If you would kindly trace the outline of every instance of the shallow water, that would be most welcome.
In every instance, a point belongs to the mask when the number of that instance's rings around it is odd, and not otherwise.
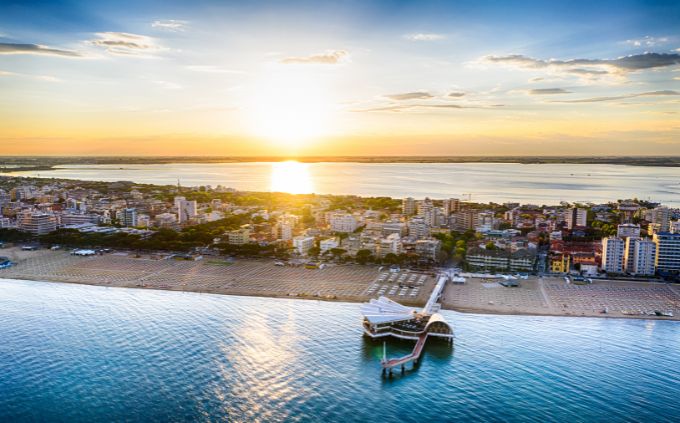
[[[450,163],[311,163],[284,162],[280,163],[226,163],[130,165],[81,165],[63,166],[51,171],[18,172],[19,175],[108,181],[129,180],[141,183],[164,184],[177,184],[178,178],[183,186],[222,185],[241,190],[331,194],[349,194],[365,196],[389,196],[397,198],[408,196],[419,198],[427,196],[438,198],[458,197],[480,202],[499,202],[516,201],[524,203],[557,204],[561,201],[603,202],[632,198],[657,201],[672,206],[680,206],[680,168],[581,164]]]
[[[679,322],[585,318],[478,315],[443,312],[457,332],[454,347],[429,339],[420,367],[389,380],[381,377],[379,362],[383,344],[362,338],[358,304],[239,297],[8,280],[0,280],[0,421],[197,421],[213,420],[248,421],[466,421],[677,421],[680,417],[680,326]],[[387,342],[389,356],[409,352],[412,342]]]

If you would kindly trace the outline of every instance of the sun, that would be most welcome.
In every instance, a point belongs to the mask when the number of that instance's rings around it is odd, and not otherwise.
[[[282,162],[276,162],[272,163],[271,180],[271,191],[276,192],[285,192],[295,194],[306,194],[314,192],[314,185],[309,170],[309,164],[295,161],[286,161]]]
[[[258,80],[247,111],[250,130],[254,135],[276,143],[290,152],[308,144],[331,131],[332,110],[327,81],[320,75],[312,71],[305,70],[303,66],[282,66],[270,67]]]

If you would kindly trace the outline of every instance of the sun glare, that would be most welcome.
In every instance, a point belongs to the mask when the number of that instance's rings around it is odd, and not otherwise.
[[[257,87],[248,108],[248,117],[250,129],[253,134],[267,139],[276,143],[288,150],[294,150],[312,141],[316,138],[328,133],[331,119],[331,103],[328,93],[326,83],[317,75],[310,71],[302,69],[297,66],[279,66],[268,71],[257,83]]]
[[[312,193],[314,190],[312,179],[309,172],[309,165],[306,163],[302,163],[294,161],[287,161],[285,162],[278,162],[272,163],[271,180],[271,190],[275,192],[285,192],[295,194],[301,194]]]

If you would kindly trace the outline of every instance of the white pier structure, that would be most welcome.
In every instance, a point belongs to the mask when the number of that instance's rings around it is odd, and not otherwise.
[[[430,336],[446,339],[452,341],[454,336],[452,328],[438,312],[440,307],[439,301],[449,277],[446,273],[439,274],[436,284],[425,306],[420,310],[402,305],[384,296],[364,304],[361,309],[364,317],[363,324],[365,335],[375,339],[390,336],[402,339],[417,341],[411,354],[398,358],[388,359],[385,352],[381,363],[383,371],[389,370],[391,375],[392,368],[401,365],[403,372],[405,363],[412,362],[417,363],[423,349],[426,340]]]

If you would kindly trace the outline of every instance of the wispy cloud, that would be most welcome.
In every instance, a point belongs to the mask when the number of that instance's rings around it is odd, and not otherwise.
[[[430,109],[431,110],[449,110],[472,109],[495,109],[505,107],[501,104],[496,104],[488,106],[461,105],[455,104],[432,104],[419,103],[415,104],[396,104],[384,106],[380,106],[351,110],[355,112],[390,112],[421,111]]]
[[[228,69],[213,65],[190,65],[185,67],[186,69],[197,72],[210,73],[233,74],[245,74],[246,72],[239,70]]]
[[[0,54],[18,54],[41,55],[64,57],[71,58],[82,57],[82,54],[71,50],[58,49],[36,44],[3,43],[0,43]]]
[[[452,92],[448,94],[448,97],[457,98],[463,97],[467,94],[464,92]]]
[[[178,32],[185,31],[188,27],[188,21],[171,19],[169,20],[156,20],[150,25],[155,28],[167,31]]]
[[[631,39],[624,41],[628,44],[637,47],[651,47],[665,44],[669,42],[669,37],[661,37],[643,36],[645,37],[635,39]]]
[[[413,33],[404,35],[404,38],[411,41],[434,41],[441,40],[447,38],[443,34],[431,33]]]
[[[0,77],[17,77],[33,79],[41,81],[50,82],[61,82],[62,80],[56,77],[48,75],[39,75],[20,73],[5,71],[0,70]]]
[[[308,56],[296,56],[283,58],[280,62],[284,64],[339,64],[349,60],[349,53],[345,50],[329,50],[323,53],[315,54]]]
[[[671,90],[660,90],[658,91],[654,91],[648,92],[627,94],[616,96],[595,97],[589,98],[578,99],[570,100],[556,100],[552,102],[559,103],[584,103],[603,102],[619,100],[642,97],[672,96],[679,96],[680,92]]]
[[[563,94],[567,94],[572,92],[566,90],[562,88],[540,88],[538,89],[532,89],[528,91],[529,96],[530,95],[546,95]]]
[[[680,54],[672,53],[644,53],[640,54],[625,56],[614,59],[572,59],[568,60],[546,59],[538,59],[522,55],[492,56],[487,56],[482,59],[483,62],[510,66],[527,69],[540,69],[553,70],[575,75],[590,77],[611,74],[622,74],[649,69],[661,68],[680,64]]]
[[[150,82],[152,82],[158,86],[164,89],[173,90],[182,89],[183,87],[179,84],[173,82],[161,80],[154,80]]]
[[[430,99],[434,97],[433,95],[427,92],[423,92],[419,91],[420,92],[413,92],[385,95],[386,98],[393,100],[400,101],[404,100],[425,99]]]
[[[161,47],[157,44],[153,38],[146,36],[121,32],[101,32],[96,34],[97,39],[89,41],[91,44],[105,49],[110,53],[116,55],[136,55],[152,53],[161,50]]]

